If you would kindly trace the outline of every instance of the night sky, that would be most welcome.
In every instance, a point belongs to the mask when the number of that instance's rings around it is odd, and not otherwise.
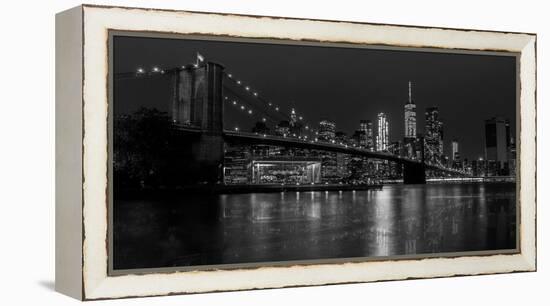
[[[228,72],[259,93],[262,97],[280,106],[282,111],[289,112],[292,106],[308,122],[316,126],[321,118],[327,117],[336,122],[337,129],[350,135],[358,128],[360,119],[372,120],[376,128],[376,114],[383,111],[387,114],[390,125],[390,141],[402,140],[404,133],[404,105],[408,98],[408,81],[413,81],[413,100],[417,106],[417,132],[424,132],[425,107],[438,106],[444,126],[445,154],[450,155],[452,138],[459,139],[461,156],[471,159],[483,156],[484,120],[496,116],[510,118],[511,126],[515,128],[515,104],[516,94],[515,71],[515,57],[509,56],[465,55],[425,52],[397,51],[252,43],[220,42],[194,40],[123,37],[117,36],[115,40],[114,73],[135,72],[139,66],[150,71],[154,65],[166,69],[195,62],[197,51],[209,60],[223,64]],[[145,104],[163,109],[169,94],[161,81],[136,84],[137,90],[115,90],[115,114],[131,112],[139,105]]]

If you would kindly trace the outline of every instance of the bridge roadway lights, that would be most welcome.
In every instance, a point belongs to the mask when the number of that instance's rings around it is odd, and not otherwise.
[[[403,178],[404,184],[426,184],[426,168],[424,164],[420,163],[403,163]]]

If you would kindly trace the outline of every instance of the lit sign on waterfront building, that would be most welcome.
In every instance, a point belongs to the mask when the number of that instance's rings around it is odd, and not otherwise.
[[[253,184],[303,184],[320,183],[321,179],[321,160],[305,159],[294,158],[290,159],[279,157],[281,158],[276,158],[257,160],[253,160],[251,164],[252,171],[251,178]]]

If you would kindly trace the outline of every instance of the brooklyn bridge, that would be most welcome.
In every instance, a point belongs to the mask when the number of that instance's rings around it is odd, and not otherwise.
[[[206,60],[200,55],[196,63],[169,69],[154,68],[151,72],[140,68],[137,72],[119,73],[115,75],[115,80],[167,78],[170,83],[171,98],[168,113],[173,129],[187,141],[192,150],[195,161],[200,167],[202,180],[211,183],[223,182],[225,149],[227,145],[264,145],[345,154],[370,160],[391,162],[400,167],[404,184],[425,184],[428,171],[444,176],[461,177],[467,174],[461,170],[454,169],[444,165],[440,162],[428,162],[424,157],[427,151],[434,150],[424,141],[420,141],[420,154],[413,158],[404,154],[396,154],[387,150],[368,149],[363,146],[319,138],[318,131],[301,116],[299,118],[306,133],[302,135],[280,134],[259,131],[251,132],[237,128],[229,128],[224,125],[227,110],[232,107],[236,107],[248,114],[253,114],[264,123],[270,122],[275,123],[292,119],[269,99],[250,88],[244,80],[237,79],[221,64]],[[252,126],[255,122],[242,122],[240,126]]]

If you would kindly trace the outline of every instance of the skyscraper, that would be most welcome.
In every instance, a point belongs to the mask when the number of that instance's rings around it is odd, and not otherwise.
[[[379,151],[383,151],[388,149],[389,141],[389,125],[386,114],[382,112],[377,115],[378,125],[378,131],[376,141],[376,150]]]
[[[460,158],[459,153],[459,146],[458,141],[457,139],[453,139],[452,142],[452,157],[451,155],[452,160],[456,161],[457,160]]]
[[[513,136],[511,136],[510,139],[509,157],[508,162],[509,171],[509,175],[514,176],[516,175],[516,149],[515,140]]]
[[[412,99],[412,84],[409,80],[408,87],[408,100],[404,107],[405,133],[405,138],[410,138],[414,139],[416,136],[416,106]]]
[[[362,148],[367,148],[368,140],[367,132],[368,128],[368,120],[360,120],[360,127],[358,136],[359,138],[358,145]]]
[[[360,130],[355,130],[355,131],[352,135],[349,140],[351,145],[357,146],[361,148],[366,148],[366,136],[365,131],[358,129]]]
[[[366,123],[366,129],[365,131],[367,143],[366,145],[366,149],[370,151],[374,151],[375,149],[375,145],[373,128],[373,124],[371,120],[367,120]]]
[[[291,137],[300,137],[302,133],[302,126],[301,122],[298,121],[296,112],[294,108],[291,109],[291,110],[289,126],[289,132]]]
[[[319,123],[318,139],[322,141],[324,141],[329,142],[334,140],[335,136],[335,130],[336,130],[334,122],[328,119],[322,119]]]
[[[290,125],[288,121],[284,120],[280,122],[275,126],[275,134],[278,136],[282,136],[286,137],[290,132]]]
[[[426,115],[426,122],[425,145],[426,143],[425,152],[425,161],[432,163],[441,163],[443,156],[443,124],[439,117],[439,112],[438,107],[430,107],[426,109],[425,117]]]
[[[500,118],[492,118],[485,121],[485,159],[488,161],[492,161],[496,162],[497,170],[496,168],[496,173],[500,175],[508,175],[508,160],[510,148],[510,124],[508,119]]]
[[[331,152],[321,151],[320,156],[322,160],[321,173],[322,181],[326,183],[335,183],[341,181],[341,177],[338,174],[338,168],[337,153]],[[320,141],[327,142],[335,142],[336,127],[334,122],[328,119],[322,119],[319,123],[318,137],[317,137]]]
[[[291,113],[290,118],[291,118],[290,122],[290,126],[292,127],[296,125],[297,119],[296,113],[294,108],[291,109]]]
[[[367,125],[367,120],[360,120],[360,130],[362,131],[366,131]]]
[[[389,162],[388,167],[389,173],[389,177],[395,179],[401,177],[402,173],[402,165],[399,164],[394,162]],[[394,155],[399,156],[401,155],[403,150],[401,141],[394,141],[389,144],[388,149],[389,152]]]
[[[462,163],[460,159],[459,146],[458,140],[456,138],[452,140],[451,151],[452,152],[450,164],[451,167],[457,169],[462,169],[463,167]]]

